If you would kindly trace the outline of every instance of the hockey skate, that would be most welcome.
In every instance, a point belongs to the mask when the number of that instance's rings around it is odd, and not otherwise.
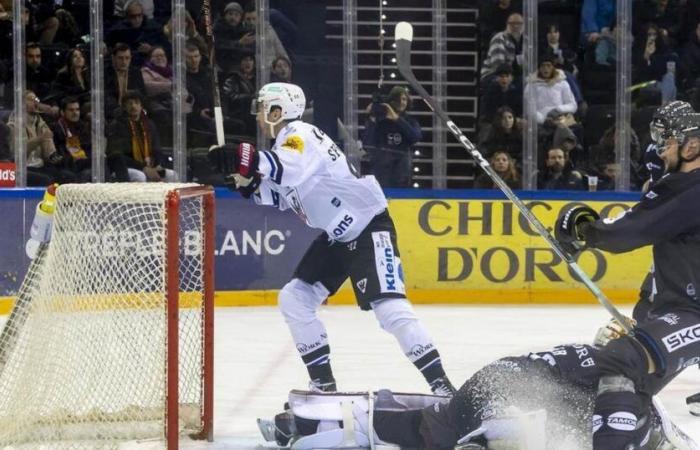
[[[546,448],[546,432],[547,412],[543,410],[524,412],[515,407],[509,407],[500,416],[485,420],[480,427],[460,439],[457,444],[455,450],[476,450],[480,449],[499,450],[541,450]]]
[[[445,376],[436,379],[430,383],[430,387],[433,394],[436,395],[451,397],[456,393],[456,390],[447,377]]]
[[[691,396],[687,397],[686,402],[688,406],[690,414],[697,416],[700,416],[700,393],[698,393]]]

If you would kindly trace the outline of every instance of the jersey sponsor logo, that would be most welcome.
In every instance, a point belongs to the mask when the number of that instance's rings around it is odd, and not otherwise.
[[[700,341],[700,324],[696,324],[675,332],[662,338],[662,340],[668,352],[670,353],[686,346]]]
[[[360,290],[363,294],[366,292],[367,282],[367,278],[363,278],[363,279],[357,282],[356,285],[359,291]]]
[[[403,276],[400,259],[395,253],[389,231],[372,232],[372,238],[374,242],[375,264],[380,285],[380,291],[383,293],[405,293],[405,289],[403,281]]]
[[[691,358],[687,360],[685,358],[681,357],[679,360],[678,366],[676,370],[676,372],[678,372],[684,370],[685,368],[697,365],[700,363],[700,356],[696,356]]]
[[[612,413],[608,416],[607,421],[607,425],[611,428],[622,431],[632,431],[636,429],[637,421],[637,417],[632,413],[625,411],[620,411]]]
[[[291,190],[287,192],[286,197],[287,202],[290,206],[292,210],[296,213],[298,217],[308,225],[310,225],[310,223],[304,209],[298,194],[295,189],[291,189]]]
[[[583,368],[594,366],[595,366],[595,362],[594,359],[589,357],[581,362],[580,366]]]
[[[348,212],[349,211],[344,210],[334,218],[332,222],[336,224],[331,232],[333,238],[337,239],[345,235],[355,221],[354,217]]]
[[[669,324],[670,325],[676,325],[678,324],[680,319],[677,315],[672,313],[668,313],[658,318],[661,320]]]
[[[645,197],[651,200],[652,200],[658,197],[658,193],[657,195],[654,191],[649,190],[645,196]]]
[[[302,155],[305,145],[303,139],[298,135],[291,135],[287,136],[281,146],[285,149],[297,152]]]
[[[630,210],[628,209],[629,210],[624,210],[614,217],[608,217],[603,219],[604,224],[612,224],[623,218]]]
[[[308,344],[304,343],[296,343],[296,347],[299,353],[301,354],[305,354],[310,352],[322,346],[324,344],[323,343],[319,341]]]
[[[348,250],[351,251],[355,251],[357,247],[357,241],[351,241],[347,246]]]
[[[686,288],[686,292],[688,296],[694,299],[697,299],[696,295],[696,291],[694,285],[691,283],[689,283]]]
[[[341,203],[341,201],[336,197],[335,197],[331,200],[331,204],[336,207],[340,207]]]
[[[603,423],[603,420],[601,415],[595,414],[592,417],[592,429],[593,433],[594,433],[600,429]]]

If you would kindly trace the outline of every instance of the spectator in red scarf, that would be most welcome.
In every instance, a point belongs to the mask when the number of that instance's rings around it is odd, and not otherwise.
[[[74,173],[78,182],[91,182],[91,135],[90,124],[81,120],[81,104],[77,97],[64,97],[60,103],[60,116],[53,130],[53,139],[57,153],[61,155],[64,167]]]

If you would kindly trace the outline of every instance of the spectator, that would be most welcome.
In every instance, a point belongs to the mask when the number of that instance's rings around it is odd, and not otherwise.
[[[522,188],[522,181],[521,176],[517,169],[515,162],[508,152],[503,150],[496,150],[489,159],[490,163],[494,170],[506,183],[511,189],[518,189]],[[474,183],[474,187],[480,189],[498,189],[498,187],[494,182],[489,175],[485,173],[481,173],[476,179]]]
[[[576,53],[569,48],[565,42],[561,42],[560,37],[560,30],[558,24],[548,24],[545,28],[546,33],[544,45],[539,51],[539,55],[551,58],[555,65],[559,68],[576,76],[578,72],[576,64]]]
[[[541,59],[539,63],[537,72],[530,76],[525,88],[526,97],[532,90],[536,105],[536,119],[538,124],[543,124],[549,112],[554,110],[560,113],[570,114],[573,121],[573,114],[577,109],[577,104],[570,87],[563,72],[555,67],[552,58],[545,55]]]
[[[481,99],[482,105],[480,115],[480,123],[487,123],[493,122],[496,112],[501,107],[506,106],[510,108],[516,117],[522,117],[523,111],[522,99],[523,95],[521,86],[514,84],[513,80],[512,67],[508,64],[501,64],[494,73],[496,79],[488,85]]]
[[[545,155],[545,169],[541,171],[538,177],[538,188],[550,190],[580,190],[584,189],[583,177],[581,173],[573,169],[573,166],[569,160],[568,155],[562,149],[556,148],[550,148]]]
[[[206,51],[207,47],[205,40],[199,33],[195,23],[189,11],[185,10],[185,33],[187,41],[196,43],[200,50],[202,52]],[[163,27],[163,34],[167,42],[167,48],[173,48],[173,17],[170,17]]]
[[[108,45],[114,46],[118,43],[124,43],[132,50],[135,61],[135,65],[140,66],[150,51],[152,47],[157,45],[164,46],[168,44],[160,25],[144,16],[143,7],[140,0],[130,0],[125,6],[126,18],[118,22],[109,30],[106,41]]]
[[[36,42],[28,42],[25,47],[26,65],[26,77],[27,89],[35,93],[41,100],[45,100],[49,96],[54,76],[48,68],[43,64],[41,47]]]
[[[148,111],[156,122],[161,123],[161,120],[170,121],[173,108],[173,71],[170,65],[164,48],[160,46],[153,46],[150,52],[147,60],[141,70],[141,75],[143,79],[146,96],[148,100]],[[184,113],[188,113],[192,111],[192,106],[193,98],[185,92],[185,99],[186,103],[183,106]]]
[[[115,180],[120,182],[131,181],[139,182],[154,181],[164,181],[173,182],[177,181],[177,176],[173,170],[163,168],[157,130],[154,124],[146,115],[142,106],[142,95],[136,91],[129,91],[122,97],[122,112],[110,125],[107,134],[107,161],[110,171],[115,174]]]
[[[32,186],[46,186],[52,183],[68,183],[74,181],[74,177],[69,171],[62,169],[62,158],[57,152],[53,140],[53,134],[49,127],[39,114],[39,100],[33,91],[26,91],[24,96],[26,112],[25,119],[26,149],[27,185]],[[14,113],[7,122],[12,134],[16,132]]]
[[[635,44],[632,51],[633,59],[633,82],[638,83],[655,80],[662,82],[655,88],[661,90],[663,101],[675,99],[675,67],[677,59],[670,49],[667,42],[656,25],[652,24],[645,27],[645,32],[642,36],[635,39]],[[672,63],[672,69],[668,64]]]
[[[369,117],[365,124],[365,132],[362,140],[364,148],[368,149],[370,154],[372,171],[382,187],[409,187],[411,179],[411,169],[410,164],[412,146],[421,139],[422,133],[417,121],[407,114],[410,107],[410,96],[407,88],[400,86],[394,86],[388,96],[388,103],[371,103],[368,107]]]
[[[224,113],[230,121],[230,125],[234,128],[236,133],[248,136],[254,136],[257,131],[255,117],[250,114],[250,106],[253,99],[257,96],[256,79],[255,60],[253,54],[247,54],[240,60],[239,69],[231,74],[224,82],[222,92],[222,105],[224,108]]]
[[[25,35],[34,38],[42,45],[51,45],[53,42],[61,24],[55,14],[55,4],[53,0],[35,0],[27,3],[31,6],[28,11],[30,15],[27,25],[32,28],[31,32]]]
[[[266,59],[263,66],[265,68],[271,68],[274,60],[281,56],[286,57],[289,61],[289,57],[287,53],[275,31],[269,23],[265,23],[265,30],[267,38]],[[243,19],[244,27],[247,32],[255,32],[258,18],[254,2],[250,2],[246,7]]]
[[[81,49],[77,48],[73,48],[66,53],[65,63],[63,67],[58,71],[51,90],[54,97],[61,98],[68,96],[77,97],[80,102],[83,103],[90,101],[90,75],[88,69],[88,65]]]
[[[141,71],[132,66],[132,54],[130,49],[126,44],[118,43],[113,47],[111,61],[113,66],[105,71],[105,84],[104,82],[106,115],[108,119],[114,118],[114,113],[122,103],[123,97],[127,90],[137,90],[142,96],[145,95],[145,87]]]
[[[507,20],[510,15],[517,12],[522,12],[522,6],[519,1],[514,2],[510,0],[490,0],[481,2],[481,11],[479,17],[479,32],[483,42],[487,42],[499,31],[505,29]]]
[[[508,18],[505,30],[498,33],[493,36],[490,41],[487,57],[482,66],[481,75],[482,83],[487,84],[493,77],[497,68],[503,64],[510,64],[516,76],[520,75],[522,62],[522,48],[523,40],[522,33],[524,24],[522,15],[518,13],[513,13]]]
[[[81,120],[81,103],[77,97],[63,97],[60,103],[60,115],[53,132],[53,140],[57,151],[63,160],[63,165],[67,170],[71,171],[78,182],[91,182],[91,133],[90,124]]]
[[[616,0],[584,0],[581,12],[581,42],[583,46],[594,45],[600,37],[602,31],[608,31],[616,19]]]
[[[210,71],[202,65],[202,56],[199,46],[194,42],[189,41],[186,45],[185,52],[186,74],[186,84],[188,92],[193,96],[194,100],[192,107],[192,113],[188,116],[187,121],[191,128],[204,131],[213,134],[215,130],[213,111],[213,85]]]
[[[243,52],[254,53],[255,33],[255,29],[247,28],[243,23],[243,9],[239,3],[235,2],[230,2],[225,6],[223,16],[218,19],[215,24],[213,30],[215,39],[217,59],[217,63],[226,72],[233,70],[237,67]]]
[[[641,0],[634,5],[633,12],[633,32],[636,36],[641,31],[640,27],[644,27],[653,24],[658,28],[660,34],[671,46],[675,46],[680,40],[686,38],[681,33],[683,22],[683,16],[678,1],[674,0]]]
[[[590,147],[590,158],[591,162],[590,167],[602,177],[604,176],[603,169],[606,165],[611,164],[615,161],[617,150],[618,152],[616,127],[613,126],[606,129],[598,143]],[[630,183],[631,187],[641,186],[643,180],[647,178],[647,170],[644,164],[640,143],[636,132],[630,128],[629,143],[629,154],[630,164],[629,168],[630,176]],[[614,189],[614,179],[613,186],[609,189]],[[599,190],[604,190],[604,188],[599,188]]]
[[[683,75],[682,87],[684,90],[696,86],[699,78],[700,78],[700,22],[699,22],[689,37],[681,52],[680,63]]]
[[[571,116],[567,114],[563,114],[553,109],[547,116],[544,123],[538,130],[538,148],[541,155],[545,155],[547,149],[556,148],[562,149],[567,154],[570,161],[575,164],[584,159],[583,150],[576,135],[570,127],[576,125],[570,122]]]
[[[125,18],[128,14],[127,10],[133,0],[114,0],[114,15],[120,17]],[[144,16],[149,19],[154,19],[154,14],[155,6],[153,0],[139,0],[139,4],[141,5]]]
[[[598,179],[596,190],[601,191],[608,191],[615,190],[616,181],[620,173],[620,164],[614,162],[614,157],[612,161],[603,162],[598,165],[596,172]]]
[[[492,155],[495,150],[504,150],[517,161],[521,159],[523,143],[522,138],[523,131],[521,119],[516,118],[512,109],[506,106],[497,109],[492,125],[485,138],[482,142],[480,146],[486,150],[486,155]]]
[[[273,61],[271,69],[272,73],[271,72],[270,82],[279,82],[292,83],[292,68],[290,60],[284,56],[280,56]]]

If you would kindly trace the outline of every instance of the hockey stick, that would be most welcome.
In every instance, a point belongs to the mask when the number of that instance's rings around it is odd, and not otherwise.
[[[225,137],[224,132],[223,117],[217,71],[215,61],[215,54],[213,28],[211,14],[211,0],[203,0],[202,8],[204,19],[205,32],[209,49],[209,58],[211,73],[214,108],[214,116],[216,129],[217,143],[220,147],[225,144]]]
[[[485,158],[420,84],[415,77],[410,65],[411,45],[413,34],[412,26],[407,22],[401,22],[396,25],[395,32],[396,54],[398,70],[404,78],[421,97],[432,111],[445,122],[450,131],[512,203],[519,209],[521,213],[535,229],[547,242],[561,259],[567,263],[582,283],[586,286],[602,305],[621,325],[627,332],[631,331],[627,320],[579,266],[572,256],[568,254],[550,234],[544,226],[493,169]]]

